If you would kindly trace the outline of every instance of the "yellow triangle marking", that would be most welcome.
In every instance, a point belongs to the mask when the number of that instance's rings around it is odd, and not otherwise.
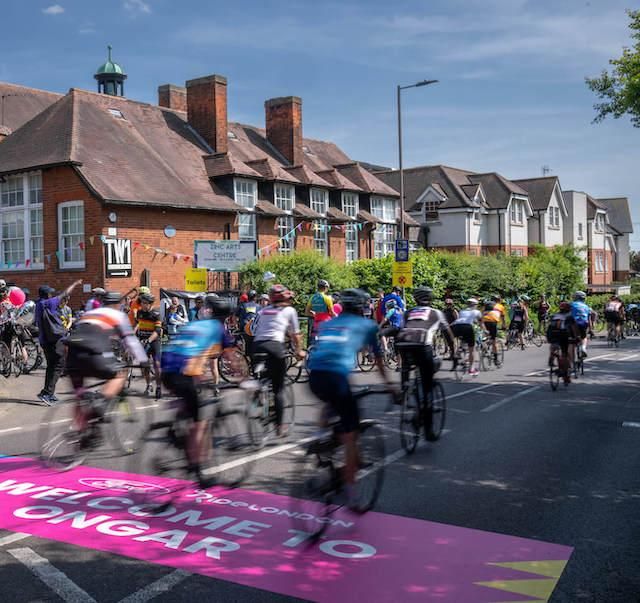
[[[477,582],[473,584],[524,595],[528,595],[541,600],[547,602],[553,591],[557,583],[557,579],[536,579],[532,580],[511,580],[503,581]]]
[[[559,578],[567,564],[567,560],[551,560],[547,561],[517,562],[493,563],[488,563],[488,565],[497,566],[516,570],[540,575],[552,578]]]

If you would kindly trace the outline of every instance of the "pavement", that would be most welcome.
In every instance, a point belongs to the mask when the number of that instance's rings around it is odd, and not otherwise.
[[[0,569],[4,601],[190,601],[198,597],[227,601],[350,600],[358,596],[369,601],[473,601],[640,602],[639,500],[640,496],[640,395],[637,366],[640,355],[640,339],[627,339],[615,350],[599,338],[592,342],[583,378],[553,393],[549,386],[546,365],[547,347],[506,352],[504,367],[457,383],[446,369],[439,374],[448,398],[446,431],[438,443],[421,442],[414,455],[407,456],[399,444],[399,411],[386,412],[387,400],[382,396],[367,398],[362,413],[379,420],[384,430],[387,461],[384,485],[374,513],[344,520],[355,525],[350,534],[331,524],[323,542],[309,559],[279,548],[287,540],[271,541],[276,528],[286,535],[291,530],[263,509],[285,508],[301,450],[298,444],[314,432],[318,406],[303,384],[295,386],[296,427],[289,442],[274,442],[254,457],[251,474],[240,490],[224,493],[212,489],[208,503],[237,507],[215,507],[217,511],[274,527],[255,536],[256,549],[246,534],[237,553],[222,554],[222,561],[208,565],[166,555],[149,542],[143,547],[121,546],[98,531],[60,529],[60,523],[35,519],[18,522],[8,505],[24,504],[24,495],[1,486],[8,478],[71,488],[74,472],[58,477],[43,473],[31,459],[37,457],[39,424],[47,412],[35,398],[42,385],[43,372],[0,381],[0,453],[14,457],[0,465],[0,532]],[[91,456],[77,475],[116,476],[135,473],[130,460],[106,448]],[[376,375],[355,373],[355,384],[376,383]],[[169,412],[149,399],[156,418]],[[68,382],[60,382],[59,393],[68,393]],[[262,511],[249,514],[251,500]],[[45,498],[35,504],[57,505]],[[139,378],[133,388],[143,390]]]

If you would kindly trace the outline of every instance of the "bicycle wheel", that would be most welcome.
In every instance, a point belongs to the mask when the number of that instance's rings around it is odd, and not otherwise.
[[[109,426],[111,438],[115,445],[125,454],[132,454],[140,447],[142,438],[151,422],[153,411],[153,406],[144,400],[135,399],[129,396],[123,395],[115,399],[109,401],[105,415],[107,425]]]
[[[247,405],[245,412],[248,423],[248,431],[251,442],[255,448],[262,448],[266,442],[268,435],[268,409],[272,401],[272,392],[265,389],[269,386],[263,385],[260,389],[256,390],[251,397]]]
[[[59,471],[67,471],[83,463],[86,457],[88,449],[81,446],[84,434],[77,428],[74,420],[76,401],[69,401],[53,406],[48,409],[41,423],[38,438],[38,443],[41,460],[48,466]]]
[[[420,402],[419,397],[421,394],[420,390],[421,386],[417,377],[413,382],[404,388],[402,406],[400,420],[400,434],[402,446],[407,453],[411,454],[415,451],[419,437],[421,428],[420,411]]]
[[[496,342],[497,356],[499,364],[500,365],[504,364],[504,357],[505,351],[503,342],[497,338]]]
[[[550,386],[553,392],[558,389],[560,377],[560,370],[558,362],[558,358],[555,354],[552,358],[552,364],[549,368],[549,374]]]
[[[480,362],[480,367],[483,372],[489,371],[492,366],[492,351],[490,346],[483,344],[479,350]]]
[[[16,337],[11,340],[10,350],[12,370],[13,375],[17,378],[22,374],[23,370],[24,362],[22,345]]]
[[[302,362],[297,360],[295,356],[291,354],[287,354],[286,359],[286,365],[287,367],[285,375],[285,379],[288,384],[292,384],[297,382],[300,377],[302,370],[303,366]]]
[[[372,371],[375,366],[375,360],[371,350],[367,348],[359,351],[357,357],[357,362],[359,369],[363,372],[368,372]]]
[[[27,352],[27,361],[23,367],[23,373],[27,374],[31,372],[37,368],[41,363],[40,352],[38,346],[35,342],[31,340],[27,340],[24,345]]]
[[[454,366],[454,373],[457,381],[462,381],[466,374],[468,376],[468,369],[466,357],[466,353],[463,350],[464,358],[458,356],[456,364]]]
[[[293,481],[290,491],[292,502],[292,522],[294,529],[311,535],[311,541],[317,540],[326,530],[329,523],[328,517],[341,506],[332,504],[339,485],[339,476],[334,464],[332,455],[336,451],[331,440],[311,442],[304,455],[296,462],[294,471],[292,475]]]
[[[444,389],[442,385],[439,381],[434,380],[429,396],[429,400],[424,412],[425,432],[425,436],[428,441],[435,441],[439,439],[443,431],[446,419],[446,399]]]
[[[231,383],[239,383],[246,379],[250,372],[250,363],[248,357],[242,353],[239,349],[235,348],[220,355],[217,360],[220,377],[226,382]]]
[[[535,346],[539,348],[543,345],[545,341],[545,337],[538,332],[534,332],[532,336],[532,341]]]
[[[378,424],[374,420],[366,419],[360,421],[358,442],[360,463],[356,478],[355,486],[358,511],[363,513],[372,509],[380,493],[384,479],[385,453],[384,436]]]
[[[6,378],[10,377],[12,370],[12,366],[11,353],[8,347],[4,342],[0,342],[0,374]]]

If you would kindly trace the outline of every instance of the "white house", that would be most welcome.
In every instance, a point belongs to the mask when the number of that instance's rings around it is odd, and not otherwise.
[[[617,282],[623,282],[627,280],[629,276],[630,264],[630,234],[633,233],[633,225],[629,209],[628,199],[625,197],[617,198],[600,198],[596,200],[601,204],[606,207],[609,220],[609,231],[614,240],[615,253],[613,259],[613,279]]]

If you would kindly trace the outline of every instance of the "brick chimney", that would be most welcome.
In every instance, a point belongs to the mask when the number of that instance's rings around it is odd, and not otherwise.
[[[298,97],[291,96],[275,98],[265,101],[266,136],[269,141],[293,166],[299,166],[303,164],[302,117],[302,100]]]
[[[212,75],[186,81],[187,118],[189,123],[212,148],[217,153],[226,153],[228,149],[227,94],[227,79],[219,75]]]
[[[158,87],[158,105],[164,107],[180,111],[187,112],[187,93],[186,88],[170,84],[165,84]]]

